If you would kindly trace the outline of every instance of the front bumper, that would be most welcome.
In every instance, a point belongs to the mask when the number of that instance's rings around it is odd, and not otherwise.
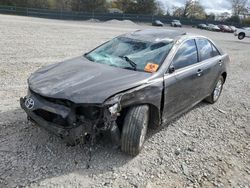
[[[65,140],[65,141],[71,145],[73,145],[81,139],[85,137],[85,135],[91,132],[91,127],[89,126],[81,125],[75,126],[71,125],[66,127],[57,124],[46,120],[35,113],[35,110],[40,109],[44,109],[51,112],[56,113],[63,117],[67,117],[70,113],[70,108],[68,108],[64,106],[51,103],[46,101],[40,100],[37,97],[33,96],[29,96],[24,98],[20,98],[20,105],[23,110],[27,113],[29,119],[34,122],[39,126],[52,133],[60,137]],[[30,109],[26,106],[25,102],[27,98],[31,98],[33,99],[35,104],[34,105],[32,109]]]

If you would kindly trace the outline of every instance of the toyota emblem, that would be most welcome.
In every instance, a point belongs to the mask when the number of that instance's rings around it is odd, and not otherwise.
[[[27,98],[25,102],[25,106],[29,109],[32,109],[34,106],[34,100],[31,98]]]

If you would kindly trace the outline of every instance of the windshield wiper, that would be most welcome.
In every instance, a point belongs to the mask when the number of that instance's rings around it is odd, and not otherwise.
[[[134,69],[135,71],[137,67],[137,64],[128,57],[126,56],[118,56],[123,59],[131,65]]]

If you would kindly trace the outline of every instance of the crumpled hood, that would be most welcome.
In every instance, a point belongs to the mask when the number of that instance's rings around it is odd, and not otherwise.
[[[115,94],[123,91],[140,85],[146,82],[151,75],[152,74],[141,72],[128,70],[114,67],[97,63],[91,62],[84,57],[79,57],[74,59],[68,60],[64,62],[51,65],[42,68],[32,74],[28,80],[29,88],[33,91],[43,96],[48,97],[60,99],[66,99],[71,101],[75,103],[94,103],[99,104],[103,103],[106,99]]]

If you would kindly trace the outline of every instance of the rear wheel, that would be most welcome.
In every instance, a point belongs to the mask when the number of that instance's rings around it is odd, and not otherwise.
[[[238,35],[238,39],[241,40],[245,38],[245,33],[239,33]]]
[[[211,95],[205,99],[206,101],[212,104],[216,102],[219,98],[221,94],[223,87],[224,82],[224,78],[221,76],[220,76],[213,91]]]
[[[133,107],[129,109],[126,115],[124,120],[121,138],[121,147],[122,151],[130,155],[138,155],[141,150],[146,136],[149,119],[149,109],[148,105],[141,105],[139,106]]]

